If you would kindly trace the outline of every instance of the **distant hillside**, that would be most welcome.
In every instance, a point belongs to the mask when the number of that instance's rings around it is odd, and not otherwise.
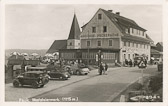
[[[6,50],[5,51],[5,56],[9,56],[11,52],[12,53],[13,52],[26,53],[30,54],[35,53],[39,54],[40,56],[44,56],[46,53],[47,49],[34,50],[32,49],[33,50],[29,49],[8,49]]]

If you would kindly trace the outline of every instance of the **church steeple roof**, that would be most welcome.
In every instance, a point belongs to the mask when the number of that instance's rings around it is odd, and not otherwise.
[[[76,14],[74,14],[73,20],[70,31],[68,39],[80,39],[80,33],[81,33],[79,25],[77,19]]]

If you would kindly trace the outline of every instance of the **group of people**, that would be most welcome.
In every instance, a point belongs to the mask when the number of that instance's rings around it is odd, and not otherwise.
[[[129,62],[126,58],[125,61],[125,65],[128,66],[132,67],[133,66],[133,62],[130,58]]]
[[[103,63],[100,63],[99,70],[99,75],[103,75],[101,74],[106,75],[107,75],[108,66],[106,62],[103,67]]]
[[[145,67],[147,64],[147,59],[136,60],[132,61],[130,58],[129,62],[126,58],[125,61],[125,66],[130,66],[130,67],[134,66],[135,68],[136,64],[138,66],[140,62],[140,61],[144,61]]]

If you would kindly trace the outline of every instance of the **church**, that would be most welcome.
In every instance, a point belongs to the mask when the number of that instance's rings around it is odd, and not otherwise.
[[[101,61],[104,62],[113,64],[113,63],[117,62],[122,64],[125,60],[126,59],[130,60],[131,59],[133,60],[136,55],[145,55],[147,58],[149,62],[150,58],[150,46],[151,42],[153,42],[151,38],[148,36],[146,32],[147,30],[137,24],[134,20],[121,16],[120,12],[113,13],[113,11],[111,10],[105,10],[100,8],[91,19],[90,21],[81,27],[82,31],[80,29],[77,18],[75,13],[74,15],[69,35],[68,39],[62,40],[55,40],[47,52],[48,53],[60,52],[59,53],[59,58],[66,60],[80,60],[86,63],[91,64],[97,64],[98,58],[98,54],[102,55],[101,56]]]

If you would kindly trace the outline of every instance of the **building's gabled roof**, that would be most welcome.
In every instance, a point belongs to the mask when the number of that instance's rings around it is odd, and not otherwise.
[[[69,35],[68,39],[80,39],[80,33],[81,33],[79,25],[77,19],[76,15],[74,14],[73,22],[72,23]]]
[[[56,52],[60,49],[66,49],[67,47],[67,40],[55,40],[47,52],[48,53],[52,53]]]
[[[159,45],[158,44],[163,47],[163,42],[159,42],[155,45]]]
[[[121,32],[125,32],[125,28],[134,28],[144,31],[145,31],[147,30],[141,27],[134,21],[125,17],[119,15],[111,12],[109,11],[107,11],[103,9],[101,9],[107,16],[118,28],[118,30],[119,28]]]

